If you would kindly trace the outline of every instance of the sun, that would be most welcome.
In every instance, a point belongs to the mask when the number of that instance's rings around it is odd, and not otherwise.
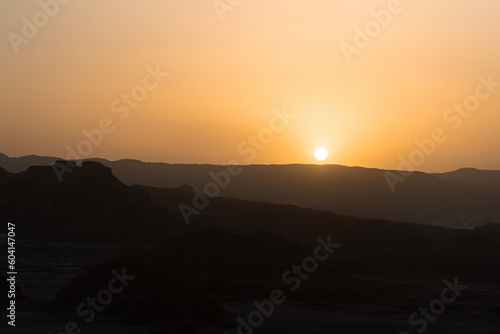
[[[317,148],[314,155],[315,155],[316,159],[320,161],[323,161],[327,159],[329,154],[327,150],[325,148],[321,147],[319,148]]]

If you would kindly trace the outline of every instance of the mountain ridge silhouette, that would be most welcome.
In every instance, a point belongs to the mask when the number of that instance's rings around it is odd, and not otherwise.
[[[231,178],[229,185],[220,191],[220,196],[253,201],[260,201],[294,205],[353,216],[455,227],[472,227],[491,222],[500,222],[500,171],[490,171],[467,168],[445,173],[433,173],[415,172],[402,183],[397,183],[395,193],[391,192],[384,175],[387,171],[381,169],[332,165],[310,165],[293,164],[289,165],[245,165],[240,175]],[[115,176],[127,185],[141,185],[159,188],[176,188],[188,185],[193,188],[203,189],[206,184],[214,181],[208,174],[225,172],[225,165],[148,163],[128,159],[116,161],[110,161],[103,159],[87,159],[111,167]],[[0,166],[11,172],[18,172],[37,162],[48,166],[56,162],[58,158],[29,156],[14,159],[0,154]]]

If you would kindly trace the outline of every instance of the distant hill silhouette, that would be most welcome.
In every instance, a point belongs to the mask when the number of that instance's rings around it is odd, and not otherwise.
[[[488,170],[480,170],[473,168],[463,168],[456,171],[445,173],[437,174],[433,174],[441,178],[447,180],[457,181],[465,184],[469,184],[488,187],[500,187],[500,171]]]
[[[490,222],[500,222],[500,171],[484,171],[472,169],[463,169],[453,172],[436,174],[416,172],[403,183],[397,184],[395,193],[391,192],[384,176],[385,170],[334,165],[252,165],[243,167],[242,174],[232,178],[228,187],[221,192],[221,196],[247,200],[289,204],[353,216],[456,227],[476,226]],[[222,172],[226,167],[218,165],[197,165],[154,163],[146,163],[135,160],[108,161],[103,159],[91,159],[113,169],[114,174],[124,183],[130,185],[137,184],[160,188],[176,188],[186,184],[201,189],[211,180],[209,172]],[[0,166],[11,172],[19,172],[34,164],[50,165],[58,158],[29,156],[20,158],[11,158],[0,154]]]

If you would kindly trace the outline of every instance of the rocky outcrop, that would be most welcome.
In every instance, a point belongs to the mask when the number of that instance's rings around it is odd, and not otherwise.
[[[74,238],[82,239],[92,235],[93,240],[115,239],[126,234],[131,239],[140,235],[146,237],[143,232],[149,231],[150,237],[154,239],[161,238],[161,233],[171,222],[168,212],[151,202],[146,191],[140,188],[127,186],[118,180],[109,168],[99,163],[87,161],[80,166],[68,161],[57,161],[55,166],[32,166],[26,171],[18,174],[0,173],[0,199],[4,205],[0,206],[0,218],[18,223],[19,228],[24,229],[25,236],[41,234],[66,240]],[[61,170],[65,171],[61,180],[56,173]],[[157,232],[152,231],[151,225],[157,226]],[[135,236],[139,230],[143,231]]]

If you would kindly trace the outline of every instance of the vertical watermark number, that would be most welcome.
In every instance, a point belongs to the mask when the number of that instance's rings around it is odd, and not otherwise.
[[[16,278],[17,274],[16,267],[16,262],[15,229],[15,224],[9,222],[7,225],[8,234],[7,232],[7,254],[8,252],[7,261],[7,283],[8,289],[7,296],[9,301],[7,311],[8,324],[11,326],[15,326],[16,312],[16,294],[15,296],[16,288]]]

